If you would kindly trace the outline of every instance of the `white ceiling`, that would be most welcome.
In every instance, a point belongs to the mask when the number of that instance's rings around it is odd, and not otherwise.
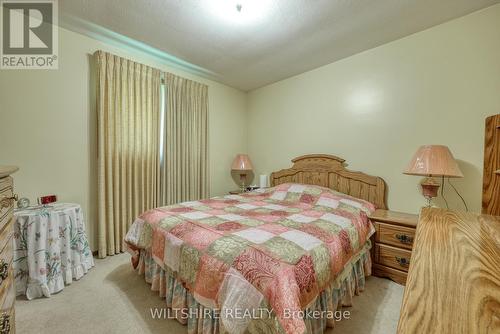
[[[245,91],[251,90],[318,67],[419,31],[499,2],[498,0],[187,0],[63,0],[59,2],[60,12],[98,25],[142,42],[215,73],[214,78],[218,81]],[[244,6],[239,14],[236,9],[236,1]]]

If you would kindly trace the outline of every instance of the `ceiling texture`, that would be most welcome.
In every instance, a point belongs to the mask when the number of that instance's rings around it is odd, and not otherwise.
[[[210,78],[244,91],[249,91],[304,72],[403,37],[494,4],[500,0],[186,0],[61,0],[58,5],[62,15],[69,15],[136,40],[211,72]]]

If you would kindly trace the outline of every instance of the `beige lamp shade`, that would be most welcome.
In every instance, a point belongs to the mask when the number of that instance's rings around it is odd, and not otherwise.
[[[231,169],[234,171],[249,171],[253,170],[253,166],[248,155],[244,154],[238,154],[233,161]]]
[[[443,145],[426,145],[419,148],[413,157],[404,173],[410,175],[415,175],[432,177],[435,176],[457,178],[464,177],[457,163],[448,147]]]

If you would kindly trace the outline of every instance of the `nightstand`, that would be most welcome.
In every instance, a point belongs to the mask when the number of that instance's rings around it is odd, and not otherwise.
[[[418,221],[418,215],[378,209],[369,217],[375,227],[376,232],[373,238],[374,244],[372,251],[373,269],[373,275],[380,277],[387,277],[400,284],[404,285],[406,282],[407,275],[410,262],[412,249],[416,228]]]

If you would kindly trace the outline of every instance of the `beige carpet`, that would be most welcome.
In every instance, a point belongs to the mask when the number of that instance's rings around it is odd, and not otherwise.
[[[28,301],[20,297],[16,300],[16,322],[17,332],[25,334],[36,333],[104,333],[108,334],[117,333],[186,333],[186,328],[173,320],[152,320],[150,313],[150,307],[164,307],[164,302],[156,293],[151,291],[143,279],[132,270],[129,261],[129,255],[124,254],[96,261],[96,266],[84,277],[50,298],[44,298]],[[388,280],[371,277],[367,280],[366,291],[354,299],[354,307],[350,308],[351,319],[338,322],[336,328],[327,333],[395,333],[402,299],[403,287]]]

